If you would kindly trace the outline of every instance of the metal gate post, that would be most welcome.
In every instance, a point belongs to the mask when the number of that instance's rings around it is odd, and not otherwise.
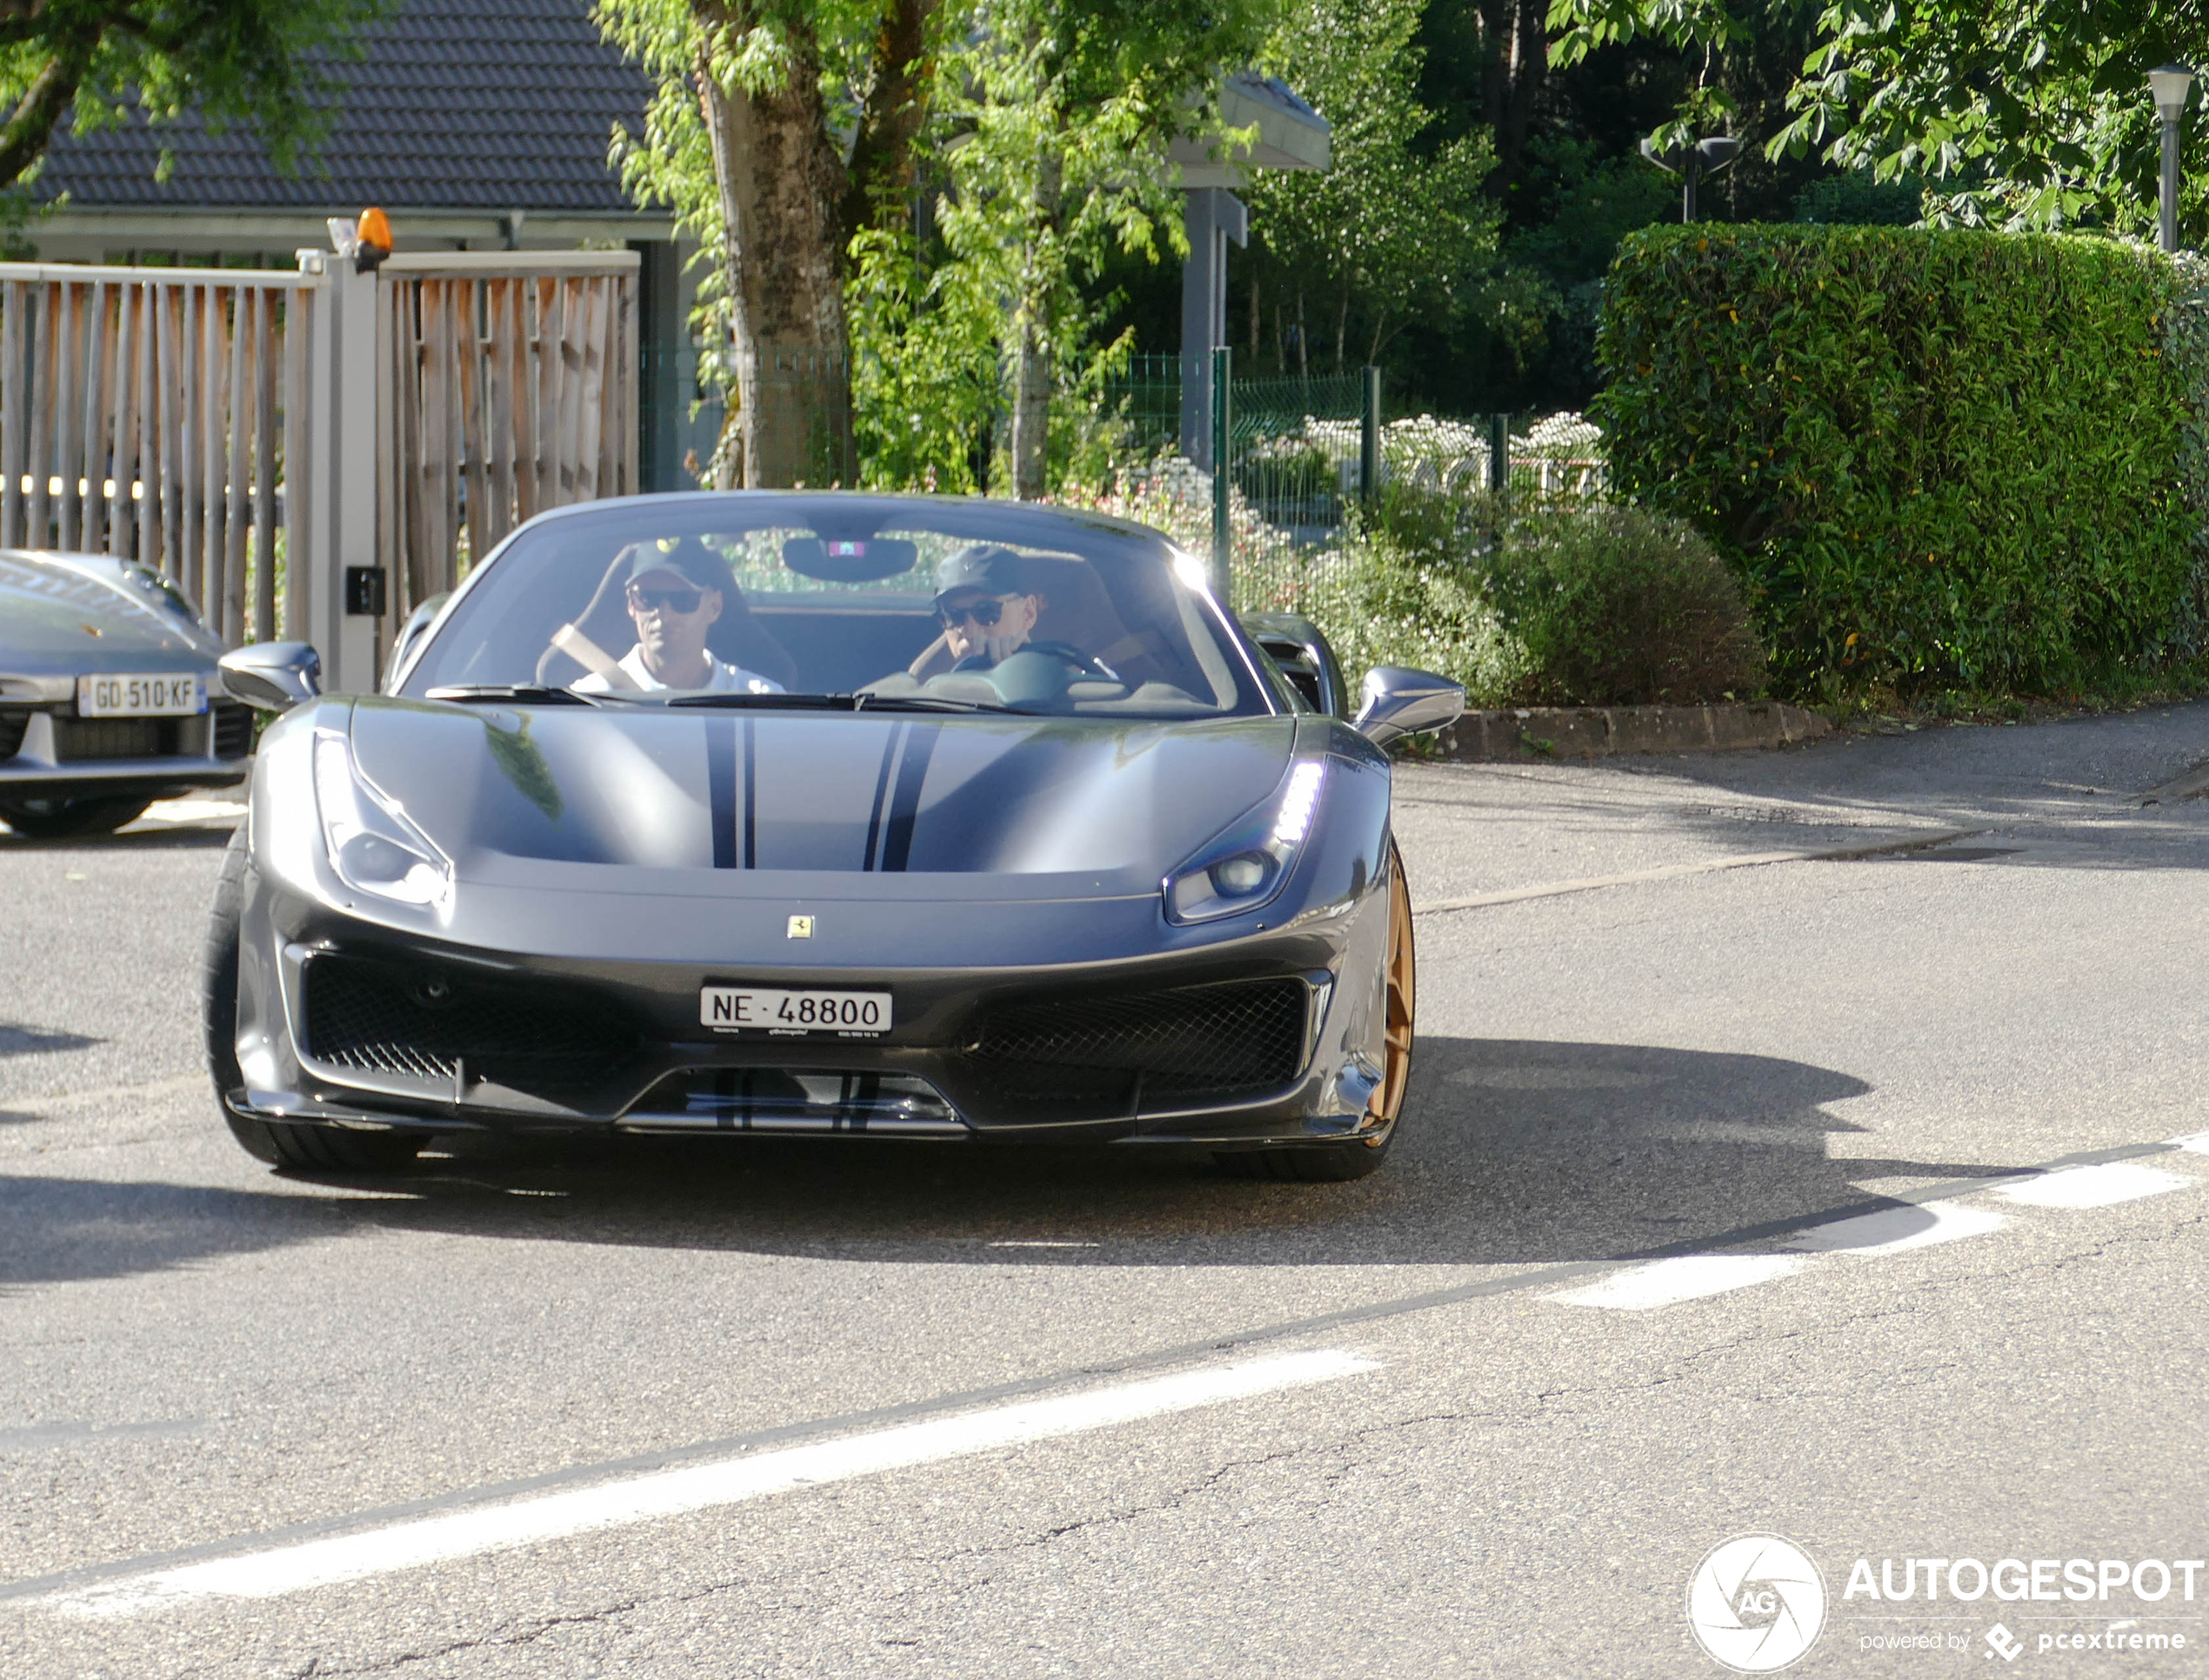
[[[1213,483],[1212,532],[1213,537],[1212,567],[1214,588],[1223,606],[1231,599],[1231,348],[1220,345],[1211,352],[1211,429]]]
[[[1509,445],[1510,442],[1510,415],[1505,412],[1489,416],[1489,488],[1501,497],[1507,496],[1510,483]]]
[[[343,693],[372,692],[377,684],[377,614],[349,610],[369,605],[377,561],[377,276],[356,270],[350,260],[328,251],[302,250],[302,270],[324,272],[326,279],[315,307],[308,361],[308,504],[305,513],[306,555],[288,557],[288,565],[304,561],[313,570],[308,594],[308,638],[321,654],[326,690]]]
[[[1381,369],[1372,364],[1361,369],[1361,397],[1359,486],[1361,497],[1369,500],[1376,495],[1380,486],[1380,437]]]

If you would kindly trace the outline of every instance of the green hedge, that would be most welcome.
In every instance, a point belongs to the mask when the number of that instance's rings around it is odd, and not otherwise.
[[[2209,330],[2196,276],[2152,250],[2095,238],[1863,227],[1704,226],[1650,230],[1629,238],[1609,276],[1598,348],[1611,383],[1597,400],[1617,490],[1643,504],[1687,517],[1739,569],[1783,690],[1832,691],[1852,677],[2044,690],[2092,680],[2093,672],[2201,650],[2199,486],[2187,481],[2205,457]]]

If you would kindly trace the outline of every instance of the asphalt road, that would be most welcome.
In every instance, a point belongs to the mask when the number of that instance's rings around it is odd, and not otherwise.
[[[2031,728],[1941,730],[1787,752],[1587,767],[1407,767],[1397,817],[1418,901],[1420,947],[1419,1049],[1400,1148],[1382,1175],[1349,1186],[1237,1183],[1187,1161],[868,1144],[667,1144],[446,1156],[382,1184],[275,1176],[234,1148],[215,1117],[193,1045],[195,946],[229,817],[206,803],[100,844],[0,846],[0,1676],[1718,1676],[1691,1623],[1690,1583],[1714,1547],[1752,1530],[1785,1537],[1815,1570],[1765,1544],[1718,1554],[1693,1613],[1736,1658],[1768,1664],[1819,1630],[1792,1674],[2208,1674],[2209,1551],[2209,1036],[2199,983],[2209,941],[2209,802],[2139,806],[2136,797],[2209,756],[2209,708]]]

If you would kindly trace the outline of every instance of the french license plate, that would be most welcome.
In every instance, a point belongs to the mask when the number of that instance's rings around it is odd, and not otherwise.
[[[77,713],[83,717],[170,716],[196,716],[208,710],[203,674],[197,673],[80,675],[77,679]]]
[[[704,1026],[723,1030],[755,1030],[778,1035],[836,1034],[841,1036],[876,1037],[888,1030],[891,1023],[891,994],[878,992],[775,990],[708,985],[701,990],[700,1020]]]

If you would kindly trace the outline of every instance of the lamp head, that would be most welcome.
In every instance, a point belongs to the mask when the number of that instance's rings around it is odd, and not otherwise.
[[[2182,115],[2189,93],[2193,73],[2189,67],[2174,62],[2149,70],[2148,79],[2154,104],[2159,118],[2166,122],[2174,122]]]
[[[1712,173],[1727,166],[1738,157],[1742,143],[1739,139],[1731,137],[1710,137],[1698,142],[1696,148],[1704,173]]]

